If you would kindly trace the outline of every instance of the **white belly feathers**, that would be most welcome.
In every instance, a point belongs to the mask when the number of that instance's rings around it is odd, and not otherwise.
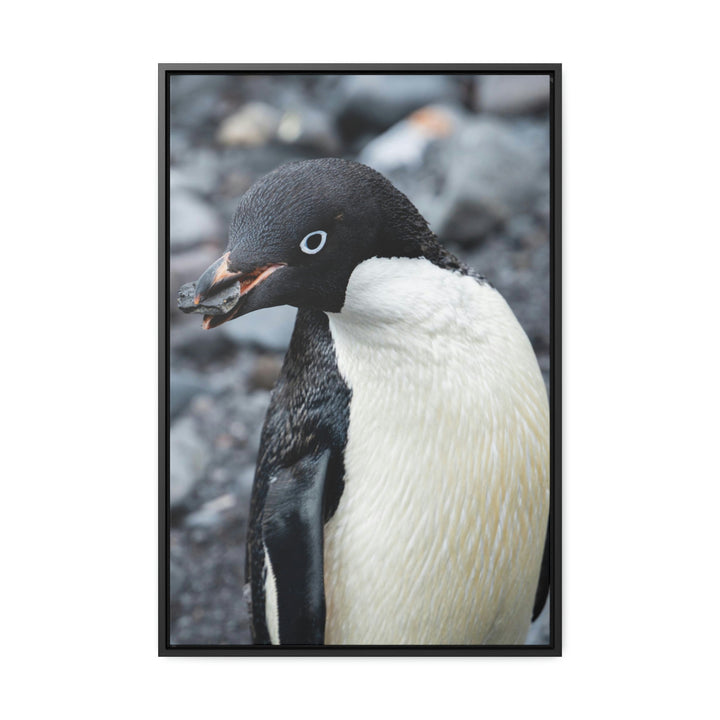
[[[326,644],[514,644],[524,642],[530,620],[545,539],[549,493],[549,419],[545,387],[530,342],[499,292],[469,277],[443,270],[424,259],[374,258],[359,264],[351,276],[342,313],[328,314],[340,372],[352,391],[345,463],[345,488],[336,512],[325,528]]]

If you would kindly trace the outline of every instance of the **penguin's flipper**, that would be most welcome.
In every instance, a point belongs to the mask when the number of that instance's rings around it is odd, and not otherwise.
[[[324,643],[325,609],[323,562],[323,499],[325,480],[330,450],[318,454],[303,457],[292,466],[278,470],[270,480],[262,518],[262,536],[266,554],[267,574],[272,576],[266,583],[266,603],[275,611],[267,614],[270,635],[274,642],[285,644],[320,644]],[[267,590],[268,586],[273,587],[274,598]]]
[[[550,559],[549,555],[550,549],[549,545],[550,541],[550,524],[548,523],[544,549],[540,572],[539,581],[536,593],[532,617],[533,623],[541,613],[545,605],[548,596],[550,580]]]

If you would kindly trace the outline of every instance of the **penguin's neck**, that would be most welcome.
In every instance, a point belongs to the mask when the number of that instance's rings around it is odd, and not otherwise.
[[[543,386],[536,360],[528,339],[502,296],[491,286],[465,274],[444,269],[423,258],[372,258],[358,265],[349,280],[342,312],[328,314],[340,374],[353,392],[395,392],[400,388],[409,395],[403,402],[427,403],[429,397],[450,392],[462,395],[470,382],[490,405],[504,400],[504,387],[525,387],[528,367],[534,383]],[[445,402],[447,397],[437,397],[439,403]]]
[[[514,422],[513,395],[526,396],[534,404],[533,413],[540,417],[547,402],[543,380],[531,344],[505,300],[493,287],[471,276],[441,268],[424,258],[372,258],[358,265],[351,275],[341,313],[327,313],[339,371],[350,390],[357,396],[394,396],[398,405],[411,406],[422,416],[430,408],[463,402],[471,387],[472,403],[478,403],[492,414],[492,423],[507,428]]]
[[[369,343],[375,346],[396,346],[410,350],[415,342],[425,343],[428,338],[470,331],[474,336],[481,331],[477,305],[479,286],[474,278],[438,266],[426,258],[410,258],[404,257],[382,258],[375,257],[360,263],[350,276],[341,313],[328,313],[334,333],[351,333],[354,343]]]

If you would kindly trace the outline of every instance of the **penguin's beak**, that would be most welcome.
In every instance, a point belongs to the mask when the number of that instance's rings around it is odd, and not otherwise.
[[[198,280],[195,289],[195,295],[193,301],[194,305],[198,305],[210,295],[214,294],[228,286],[242,277],[242,273],[236,272],[230,272],[228,268],[229,255],[228,251],[204,271]]]
[[[196,283],[189,283],[180,289],[178,303],[180,309],[187,313],[195,312],[204,314],[202,328],[209,329],[216,327],[236,317],[240,312],[244,304],[241,300],[255,287],[284,265],[280,263],[267,264],[248,272],[231,271],[228,266],[230,253],[228,251],[204,271]]]

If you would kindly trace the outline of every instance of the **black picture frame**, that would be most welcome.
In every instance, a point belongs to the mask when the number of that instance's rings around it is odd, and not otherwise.
[[[159,406],[158,427],[158,544],[159,548],[158,563],[158,656],[505,656],[560,656],[562,636],[562,484],[561,480],[562,330],[562,229],[561,64],[361,64],[180,64],[159,64],[158,157],[158,260],[159,264],[158,287],[159,328],[158,345]],[[550,583],[550,642],[546,645],[481,646],[316,646],[196,645],[171,645],[169,622],[169,430],[169,327],[170,323],[169,272],[169,107],[170,77],[179,74],[271,74],[276,73],[311,74],[547,74],[550,79],[550,388],[550,513],[549,517],[551,570]]]

